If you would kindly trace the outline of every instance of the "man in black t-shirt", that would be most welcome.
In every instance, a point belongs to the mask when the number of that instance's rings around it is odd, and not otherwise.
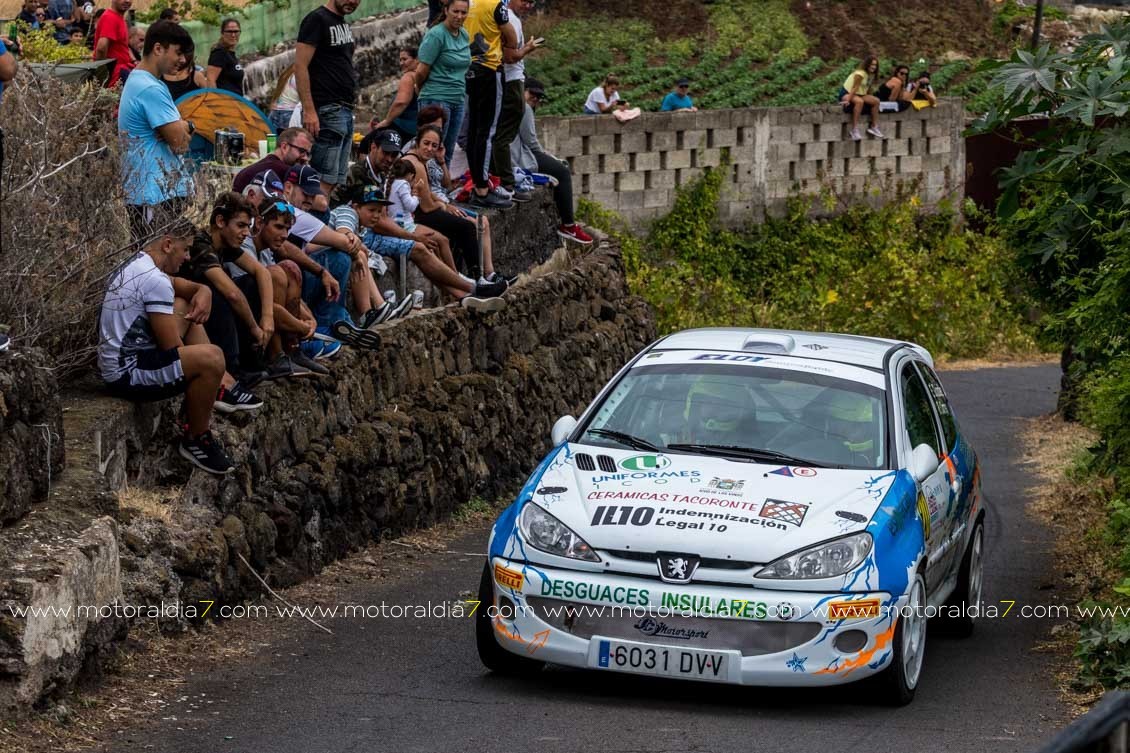
[[[295,79],[302,110],[302,125],[315,138],[310,163],[321,176],[323,192],[327,195],[346,178],[353,135],[353,109],[359,82],[358,74],[353,62],[354,43],[351,28],[345,17],[356,10],[360,0],[329,0],[326,4],[307,14],[300,25],[295,53]]]

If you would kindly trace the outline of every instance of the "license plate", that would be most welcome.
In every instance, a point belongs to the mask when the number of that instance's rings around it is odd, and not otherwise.
[[[730,682],[730,673],[740,666],[740,653],[732,651],[712,651],[653,645],[594,637],[590,643],[589,667],[642,674],[683,678],[717,682]]]

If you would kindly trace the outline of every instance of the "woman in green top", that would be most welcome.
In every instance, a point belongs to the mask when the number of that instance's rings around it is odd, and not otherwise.
[[[471,62],[468,33],[463,27],[469,8],[469,0],[450,0],[441,22],[431,27],[425,34],[419,47],[418,64],[415,73],[421,109],[430,105],[438,105],[444,112],[443,142],[445,159],[449,165],[454,153],[457,138],[464,116],[464,105],[466,89],[466,74]]]
[[[870,118],[870,125],[866,132],[879,139],[886,138],[878,128],[879,99],[871,93],[872,84],[876,82],[878,71],[878,59],[872,55],[862,60],[859,67],[848,76],[840,90],[838,97],[845,112],[850,111],[852,115],[851,139],[860,141],[859,122],[861,114],[866,110]]]

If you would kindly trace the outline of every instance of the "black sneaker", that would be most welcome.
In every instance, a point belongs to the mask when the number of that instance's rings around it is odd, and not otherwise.
[[[297,348],[296,350],[289,354],[291,360],[295,365],[300,366],[317,375],[330,375],[330,370],[313,358],[307,355],[301,348]]]
[[[380,346],[380,340],[379,335],[371,329],[361,329],[348,320],[339,320],[331,326],[332,335],[342,342],[353,347],[375,350]]]
[[[244,389],[248,390],[252,389],[267,378],[268,374],[265,370],[245,370],[237,373],[233,372],[232,375]]]
[[[230,473],[235,469],[232,460],[214,438],[209,430],[195,438],[184,437],[179,447],[179,454],[204,471],[218,475],[225,475]]]
[[[520,277],[517,275],[509,277],[504,277],[493,271],[491,274],[484,279],[488,282],[504,282],[508,288],[514,286]]]
[[[392,303],[387,301],[381,306],[370,310],[361,315],[358,325],[359,329],[369,329],[391,318],[394,308]]]
[[[228,414],[240,411],[248,411],[257,409],[262,407],[263,403],[240,382],[237,382],[228,388],[221,387],[213,408],[219,412]]]
[[[385,321],[390,321],[404,317],[411,313],[415,305],[415,298],[411,295],[407,295],[404,300],[394,306],[392,311]]]
[[[289,356],[285,353],[281,353],[268,367],[267,374],[267,379],[291,378],[305,376],[311,376],[315,373],[310,369],[298,364]]]
[[[497,279],[488,279],[480,278],[472,291],[472,295],[482,298],[495,297],[503,295],[508,289],[509,285],[506,280],[495,276]]]
[[[490,192],[484,195],[480,195],[473,190],[469,203],[475,206],[487,208],[507,209],[513,206],[513,202]]]

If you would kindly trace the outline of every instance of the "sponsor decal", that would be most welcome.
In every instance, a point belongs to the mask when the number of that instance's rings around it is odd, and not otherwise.
[[[776,616],[782,620],[787,621],[799,615],[800,609],[791,603],[783,602],[778,604],[776,610]]]
[[[645,588],[603,585],[569,580],[543,579],[540,588],[542,596],[553,596],[559,598],[583,600],[633,606],[647,606],[649,602],[649,590]]]
[[[694,555],[665,553],[657,553],[657,563],[661,579],[666,582],[677,583],[689,583],[699,564],[699,557]]]
[[[620,462],[620,467],[629,471],[649,471],[660,470],[670,466],[671,460],[665,456],[645,454],[646,455],[638,455],[626,458]]]
[[[661,621],[656,620],[650,617],[642,617],[633,627],[644,635],[682,640],[705,639],[711,631],[698,629],[672,627]]]
[[[780,475],[787,477],[805,477],[809,478],[817,476],[817,473],[814,469],[805,467],[782,467],[768,472],[768,474]]]
[[[590,525],[595,526],[625,525],[672,527],[681,530],[712,531],[722,533],[728,530],[730,523],[737,523],[781,530],[788,530],[785,524],[764,519],[720,512],[712,512],[679,508],[658,508],[658,518],[654,507],[634,507],[627,505],[600,505],[594,509]]]
[[[666,483],[667,478],[679,478],[696,479],[701,477],[701,472],[696,470],[690,471],[682,471],[643,471],[631,473],[618,473],[594,477],[592,481],[594,485],[610,482],[619,482],[625,486],[630,486],[630,480],[651,480],[658,484]],[[628,458],[625,463],[632,459]]]
[[[868,520],[864,515],[850,511],[839,510],[835,512],[835,516],[857,523],[864,523]]]
[[[827,349],[828,346],[816,343],[810,343],[802,346],[804,348],[817,351]]]
[[[725,479],[718,477],[713,477],[706,488],[699,489],[700,492],[725,495],[727,496],[740,497],[745,484],[745,480],[735,479]]]
[[[759,356],[720,354],[703,354],[690,359],[696,361],[720,361],[737,362],[754,363],[769,360],[769,357]]]
[[[715,617],[737,617],[751,619],[765,619],[770,611],[767,602],[722,598],[686,593],[663,592],[661,596],[661,606],[680,612]]]
[[[645,526],[651,523],[655,513],[655,509],[650,507],[634,507],[623,505],[602,505],[595,508],[590,524],[594,526],[611,525],[626,525],[630,523],[636,526]]]
[[[624,500],[647,501],[663,502],[670,501],[670,494],[664,493],[627,491],[594,491],[587,494],[587,499],[592,500]]]
[[[494,569],[494,575],[496,582],[505,587],[515,590],[520,590],[524,582],[524,577],[522,572],[516,571],[508,568],[500,564],[495,564]]]
[[[536,493],[540,495],[553,495],[562,494],[568,491],[568,488],[556,486],[547,486],[538,489]]]
[[[931,524],[930,513],[925,495],[920,490],[917,497],[917,508],[922,527],[924,540],[929,540]]]
[[[770,499],[766,499],[759,514],[761,517],[776,520],[796,526],[801,526],[809,508],[809,504]]]
[[[876,598],[871,598],[851,601],[838,601],[828,603],[828,620],[861,619],[879,617],[880,608],[880,600]]]

